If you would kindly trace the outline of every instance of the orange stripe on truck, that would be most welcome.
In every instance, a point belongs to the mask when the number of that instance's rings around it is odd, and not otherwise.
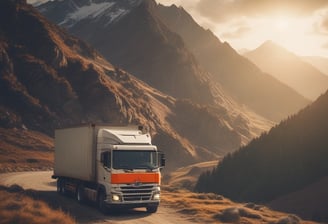
[[[160,174],[158,173],[121,173],[119,174],[112,174],[111,177],[111,183],[114,184],[127,184],[139,182],[142,183],[160,183]]]

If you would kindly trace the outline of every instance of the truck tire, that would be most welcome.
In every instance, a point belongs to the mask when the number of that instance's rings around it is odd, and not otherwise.
[[[108,209],[106,203],[105,204],[106,196],[106,195],[104,191],[102,190],[100,190],[98,194],[97,200],[98,208],[103,214],[107,214],[108,213]]]
[[[61,180],[59,179],[57,179],[57,193],[61,194],[61,189],[62,191],[61,186]]]
[[[65,183],[63,179],[59,178],[58,177],[57,184],[57,192],[62,195],[65,195],[66,193],[65,187]]]
[[[78,185],[77,191],[76,194],[76,198],[78,202],[82,204],[83,202],[84,204],[85,199],[84,190],[84,186],[82,185]]]
[[[147,206],[146,209],[148,213],[156,213],[158,208],[158,206]]]

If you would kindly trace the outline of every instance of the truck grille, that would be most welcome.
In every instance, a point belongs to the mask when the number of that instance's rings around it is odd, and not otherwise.
[[[129,185],[127,186],[121,186],[121,190],[123,195],[123,200],[126,201],[144,201],[151,200],[152,193],[154,185],[145,185],[137,186],[133,185]]]

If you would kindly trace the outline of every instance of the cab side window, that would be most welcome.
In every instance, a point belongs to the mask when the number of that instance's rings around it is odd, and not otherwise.
[[[111,168],[111,156],[110,152],[103,152],[101,155],[101,161],[104,166],[104,167]]]

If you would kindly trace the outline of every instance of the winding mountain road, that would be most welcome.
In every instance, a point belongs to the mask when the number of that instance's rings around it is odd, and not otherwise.
[[[39,172],[24,172],[0,174],[0,184],[7,186],[14,184],[20,185],[25,189],[33,189],[39,194],[41,198],[47,198],[47,201],[52,201],[62,209],[74,217],[77,223],[94,223],[101,224],[103,223],[114,224],[186,224],[195,223],[195,221],[187,218],[189,217],[177,213],[174,209],[162,204],[160,206],[157,213],[149,214],[143,209],[136,209],[118,213],[119,214],[104,215],[97,210],[93,205],[82,205],[72,198],[58,195],[56,191],[56,180],[51,179],[52,171],[41,171]]]

